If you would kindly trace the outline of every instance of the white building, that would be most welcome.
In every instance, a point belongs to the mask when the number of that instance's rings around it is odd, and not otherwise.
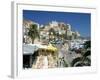
[[[58,26],[58,22],[56,21],[52,21],[50,24],[51,27]]]
[[[83,45],[86,41],[87,40],[75,39],[77,40],[72,40],[70,44],[70,47],[71,49],[76,48],[76,49],[83,48],[84,45]]]

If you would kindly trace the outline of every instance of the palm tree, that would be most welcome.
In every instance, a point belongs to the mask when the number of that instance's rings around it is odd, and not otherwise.
[[[84,44],[84,48],[87,49],[91,47],[91,41],[86,41]]]
[[[90,66],[91,65],[91,61],[89,57],[88,58],[89,54],[88,56],[86,54],[85,56],[79,57],[78,57],[72,60],[74,61],[71,62],[71,66],[75,67],[80,66]],[[88,52],[84,53],[87,54],[87,53]]]
[[[28,35],[31,39],[32,40],[32,44],[34,44],[35,37],[36,39],[38,37],[39,39],[39,32],[37,28],[37,25],[36,24],[32,24],[32,26],[31,24],[29,30]]]
[[[91,41],[86,41],[84,44],[85,51],[82,55],[81,53],[82,56],[80,57],[78,57],[72,60],[71,65],[72,66],[90,66],[91,64],[91,58],[90,60],[91,53],[91,49],[90,51],[91,43],[90,45]],[[82,52],[82,51],[81,50],[81,52]]]

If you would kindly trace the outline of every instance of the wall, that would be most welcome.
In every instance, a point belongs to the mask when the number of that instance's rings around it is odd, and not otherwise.
[[[1,0],[0,3],[0,80],[11,80],[10,76],[11,64],[11,0]],[[95,41],[96,39],[95,47],[93,47],[97,49],[96,53],[98,53],[98,69],[97,73],[93,74],[74,74],[70,75],[69,73],[69,75],[54,77],[49,77],[49,79],[47,75],[45,78],[37,78],[36,80],[40,79],[43,80],[41,79],[45,80],[50,79],[54,80],[52,79],[61,80],[99,80],[100,76],[99,78],[100,72],[100,68],[99,70],[100,64],[99,62],[100,58],[99,59],[100,53],[99,48],[100,40],[99,42],[100,36],[99,38],[100,30],[99,32],[100,28],[99,29],[100,23],[99,24],[100,19],[100,9],[99,0],[60,0],[62,1],[58,0],[34,0],[34,2],[39,3],[53,4],[60,5],[67,5],[67,4],[83,6],[96,6],[97,8],[97,16],[98,26],[95,26],[97,29],[96,33],[96,37]],[[24,79],[27,80],[34,80],[32,79]],[[32,0],[27,0],[30,1]],[[20,80],[19,78],[18,80]]]

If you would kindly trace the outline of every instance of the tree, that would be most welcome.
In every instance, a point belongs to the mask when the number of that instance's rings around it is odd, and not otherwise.
[[[71,66],[77,66],[75,67],[80,66],[90,66],[91,64],[91,58],[90,60],[91,54],[91,50],[90,49],[91,45],[91,41],[86,41],[84,44],[85,51],[82,55],[81,53],[82,56],[80,57],[78,57],[74,59],[73,60],[71,64]]]
[[[51,37],[50,36],[54,36],[55,39],[56,34],[55,30],[52,28],[49,29],[49,40],[51,40]]]
[[[52,28],[49,29],[49,32],[50,36],[52,32],[54,36],[56,34],[54,29]]]
[[[32,26],[31,24],[29,30],[28,35],[31,39],[32,41],[32,45],[34,42],[35,38],[39,38],[39,33],[37,27],[37,25],[36,24],[32,24]]]
[[[74,61],[71,62],[71,66],[74,66],[77,62],[81,61],[82,58],[80,57],[78,57],[72,60]]]
[[[83,55],[82,57],[78,57],[72,60],[74,61],[71,62],[71,66],[77,67],[78,66],[90,66],[91,65],[91,61],[90,58],[89,58],[85,56],[85,58]]]
[[[84,44],[84,48],[87,49],[91,47],[91,41],[86,41]]]

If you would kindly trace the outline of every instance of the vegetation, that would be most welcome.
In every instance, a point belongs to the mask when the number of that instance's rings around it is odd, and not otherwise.
[[[87,49],[91,47],[91,41],[86,41],[84,44],[84,48]]]
[[[84,44],[85,52],[81,54],[83,56],[79,57],[78,57],[74,59],[73,60],[71,64],[71,66],[77,66],[75,67],[80,66],[90,66],[91,64],[91,58],[90,60],[91,54],[90,48],[91,46],[91,41],[86,41]]]
[[[35,39],[38,38],[39,38],[39,34],[38,29],[36,24],[32,24],[32,26],[31,24],[29,30],[28,35],[31,39],[32,40],[32,44],[33,44]]]
[[[53,39],[50,37],[54,36],[54,40],[56,35],[56,34],[54,29],[52,27],[49,31],[49,41]]]

